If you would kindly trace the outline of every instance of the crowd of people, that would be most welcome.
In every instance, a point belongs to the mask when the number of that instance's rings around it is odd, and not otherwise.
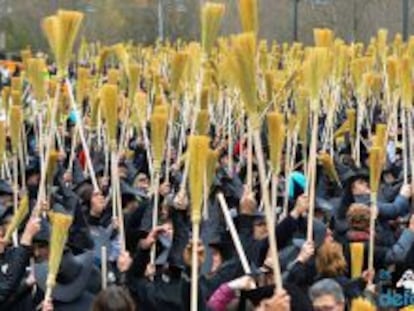
[[[247,117],[236,108],[241,100],[228,81],[220,82],[220,69],[214,66],[220,55],[210,59],[211,82],[219,85],[218,96],[211,95],[205,109],[210,115],[206,133],[217,158],[210,187],[205,185],[200,237],[193,232],[191,187],[187,187],[188,139],[193,133],[194,110],[178,111],[200,95],[188,90],[177,95],[169,88],[172,78],[168,72],[168,50],[183,49],[180,45],[160,44],[148,50],[139,46],[135,57],[143,62],[136,89],[146,100],[146,116],[136,116],[123,105],[132,97],[121,74],[123,63],[111,59],[98,65],[89,60],[71,63],[63,80],[53,59],[48,59],[44,75],[49,87],[44,106],[39,103],[33,76],[24,57],[0,55],[0,124],[5,124],[0,135],[5,138],[0,164],[0,310],[187,311],[205,310],[308,311],[410,310],[414,304],[414,223],[411,175],[411,129],[400,118],[412,117],[410,110],[387,116],[388,106],[377,105],[386,95],[386,91],[375,92],[372,82],[365,97],[349,90],[337,98],[339,102],[320,111],[314,149],[310,132],[317,129],[306,122],[289,124],[292,113],[299,114],[296,92],[302,80],[287,78],[281,111],[287,119],[286,135],[290,138],[283,146],[279,173],[266,184],[259,178],[263,165],[271,174],[271,151],[273,142],[264,121],[260,130],[264,150],[253,147]],[[172,118],[159,174],[154,174],[152,158],[153,146],[149,111],[156,110],[157,101],[170,102],[176,117]],[[116,157],[109,157],[115,149],[104,131],[98,130],[110,118],[97,113],[95,102],[103,101],[99,87],[113,83],[120,86],[116,140],[120,141]],[[373,196],[370,155],[373,138],[381,136],[377,126],[392,122],[387,129],[379,188]],[[72,222],[66,234],[56,276],[48,273],[57,254],[52,246],[59,228],[52,220],[55,214],[69,215]],[[275,47],[273,52],[260,50],[260,67],[266,53],[273,56],[280,71],[301,57],[302,46]],[[20,106],[23,112],[21,145],[16,148],[12,107]],[[44,140],[50,130],[51,143],[58,151],[55,167],[45,160],[49,147]],[[198,262],[197,289],[198,307],[191,306],[194,264]],[[312,149],[326,158],[329,153],[333,166],[321,161],[311,170]],[[98,86],[80,88],[82,70],[98,81]],[[27,198],[28,211],[12,233],[7,230],[16,221]],[[357,110],[359,124],[350,123],[349,109]],[[268,191],[272,194],[270,217],[264,197]],[[364,49],[351,47],[355,58],[362,57]],[[60,109],[55,121],[52,105],[60,100]],[[275,236],[277,260],[272,257],[273,240],[268,234]],[[396,42],[393,47],[396,55],[403,48]],[[62,89],[61,95],[53,99],[56,89]],[[97,130],[92,128],[93,118],[98,123]],[[348,79],[344,79],[344,89],[350,86]],[[259,162],[263,152],[266,164]],[[280,273],[281,284],[274,284]],[[133,124],[143,119],[143,126]],[[74,108],[74,96],[79,102]],[[220,111],[225,116],[213,116]]]

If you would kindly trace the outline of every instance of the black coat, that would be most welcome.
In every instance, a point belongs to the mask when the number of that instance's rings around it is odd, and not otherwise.
[[[31,252],[30,248],[22,245],[18,247],[8,250],[1,261],[0,278],[0,306],[4,306],[8,300],[13,298],[12,296],[16,293],[23,278],[25,274],[26,270],[25,270],[29,263],[30,256]]]

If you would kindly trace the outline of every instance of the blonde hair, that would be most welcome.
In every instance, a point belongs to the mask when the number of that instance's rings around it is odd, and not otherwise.
[[[316,265],[317,271],[321,276],[328,277],[335,277],[346,273],[347,267],[347,263],[344,256],[343,251],[342,245],[336,242],[325,242],[319,249],[317,253],[316,260]]]

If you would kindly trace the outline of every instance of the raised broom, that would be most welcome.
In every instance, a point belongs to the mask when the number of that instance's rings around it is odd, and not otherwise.
[[[274,112],[276,113],[267,113],[268,138],[268,142],[270,151],[270,160],[272,172],[272,193],[271,191],[272,198],[271,202],[272,204],[272,208],[277,208],[277,193],[278,177],[280,173],[281,169],[281,160],[286,134],[284,120],[284,116],[280,113]]]
[[[49,301],[52,296],[52,291],[56,284],[56,279],[59,269],[64,247],[65,246],[69,231],[69,229],[72,223],[73,217],[69,215],[59,213],[51,212],[49,215],[52,227],[51,231],[50,247],[50,251],[48,265],[48,274],[47,278],[46,285],[45,301]]]
[[[189,161],[190,165],[189,172],[189,187],[191,199],[191,209],[192,231],[192,249],[191,282],[191,311],[198,311],[198,257],[197,253],[199,238],[201,218],[201,211],[203,196],[203,177],[206,171],[207,163],[207,155],[209,148],[209,138],[206,136],[189,136]]]
[[[23,121],[23,117],[22,106],[13,104],[10,108],[9,112],[10,116],[9,124],[12,150],[13,168],[13,199],[14,213],[17,213],[18,205],[19,182],[18,181],[18,156],[19,146],[21,142],[21,129]],[[15,245],[17,244],[17,235],[14,241]]]
[[[256,73],[256,66],[255,62],[256,54],[256,41],[254,32],[250,32],[235,36],[232,41],[232,50],[234,57],[234,61],[232,65],[234,71],[238,86],[241,92],[241,96],[252,127],[252,135],[256,153],[258,167],[266,218],[269,234],[270,255],[272,259],[274,270],[274,278],[275,286],[277,291],[282,289],[282,282],[275,233],[275,218],[272,211],[269,196],[269,190],[266,186],[266,173],[265,162],[260,134],[261,123],[260,116],[261,111],[258,102],[257,96]]]
[[[118,216],[121,241],[121,248],[125,251],[125,236],[123,220],[122,207],[118,203],[117,192],[119,187],[118,170],[117,145],[118,114],[118,85],[107,84],[102,87],[101,92],[102,109],[106,124],[108,142],[111,155],[111,178],[112,200],[112,215],[115,220]]]
[[[372,147],[369,152],[369,161],[370,177],[371,199],[371,205],[370,226],[369,230],[370,236],[369,244],[368,265],[368,270],[373,272],[374,268],[374,259],[375,237],[375,223],[377,215],[377,196],[380,180],[383,162],[383,152],[382,148],[378,147]]]
[[[164,156],[165,142],[167,132],[168,118],[168,113],[154,113],[151,117],[150,121],[151,125],[151,141],[153,160],[153,192],[154,197],[153,206],[153,215],[152,222],[153,228],[157,226],[158,222],[159,189],[160,176],[163,156]],[[151,256],[150,260],[151,264],[154,264],[156,255],[156,249],[154,244],[151,250]]]

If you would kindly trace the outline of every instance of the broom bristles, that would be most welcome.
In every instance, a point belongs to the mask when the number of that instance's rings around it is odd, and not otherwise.
[[[29,60],[32,56],[31,50],[29,49],[24,49],[26,50],[21,50],[21,56],[24,67],[25,70],[27,71],[28,66],[28,62]]]
[[[16,105],[12,105],[10,108],[10,117],[9,124],[11,141],[12,149],[12,153],[17,156],[20,140],[20,136],[23,120],[23,115],[21,106]]]
[[[70,59],[72,55],[73,47],[83,19],[83,13],[76,11],[59,10],[57,13],[58,21],[57,39],[56,52],[56,59],[58,67],[58,71],[61,77],[66,76],[66,71],[69,65]]]
[[[137,111],[137,115],[140,122],[140,125],[145,123],[147,119],[147,94],[141,91],[138,91],[135,96],[135,100]]]
[[[54,173],[56,169],[59,156],[59,152],[56,150],[51,150],[48,157],[48,164],[46,172],[46,179],[49,185],[50,183],[50,186],[53,182]]]
[[[355,109],[348,109],[346,113],[347,113],[347,117],[349,128],[349,132],[351,137],[355,137],[356,125],[356,113]]]
[[[70,227],[72,223],[73,217],[62,213],[51,212],[49,215],[52,229],[50,241],[50,252],[48,264],[48,268],[47,287],[52,288],[55,286],[56,278],[59,268],[63,252],[64,246],[65,246]]]
[[[404,107],[408,109],[412,106],[413,93],[412,84],[411,68],[410,59],[407,57],[403,57],[400,64],[399,68],[400,72],[400,76],[401,82],[400,80],[401,90],[401,102],[403,106]]]
[[[186,52],[179,52],[175,53],[172,59],[171,66],[171,90],[176,93],[178,93],[180,84],[189,56],[190,55]]]
[[[11,80],[11,88],[12,92],[14,91],[21,92],[22,90],[22,78],[20,77],[12,77]]]
[[[375,305],[374,305],[368,300],[364,298],[360,297],[352,300],[351,307],[351,311],[375,311],[376,309]]]
[[[106,83],[113,85],[117,85],[119,80],[120,76],[119,70],[112,68],[108,70],[108,76],[107,74],[108,80],[108,82]]]
[[[189,187],[191,199],[191,217],[193,223],[200,223],[201,219],[201,212],[203,193],[204,175],[206,171],[207,163],[207,156],[209,148],[209,138],[206,136],[189,136],[189,159],[190,163],[189,170]]]
[[[379,185],[382,167],[382,148],[376,147],[372,147],[369,152],[369,158],[370,180],[370,186],[371,190],[373,193],[377,193]]]
[[[256,57],[256,40],[255,35],[252,31],[248,33],[245,33],[235,36],[232,41],[232,49],[233,55],[232,64],[234,75],[234,77],[238,80],[236,81],[241,92],[241,96],[246,110],[250,118],[252,127],[255,129],[259,128],[260,124],[259,115],[257,94],[256,71],[255,59]]]
[[[57,16],[56,15],[52,15],[43,19],[42,24],[42,29],[46,37],[52,52],[55,56],[56,57],[57,56],[58,34],[59,20]]]
[[[354,280],[355,279],[361,276],[364,262],[364,243],[360,242],[352,242],[354,243],[350,243],[351,261],[351,276]]]
[[[44,76],[44,71],[46,67],[46,65],[44,59],[40,58],[31,58],[28,62],[28,78],[29,78],[33,88],[34,98],[35,96],[36,100],[41,101],[46,97],[46,88]]]
[[[201,98],[200,108],[201,110],[208,109],[209,101],[210,89],[208,87],[204,87],[202,91]]]
[[[133,101],[134,97],[139,85],[139,81],[140,69],[139,65],[135,63],[129,65],[129,87],[128,85],[129,91],[128,89],[129,94],[128,94],[130,101]]]
[[[89,69],[84,67],[80,67],[78,68],[77,77],[77,101],[78,105],[82,105],[83,100],[86,95],[87,89],[87,85],[89,77]]]
[[[14,214],[7,228],[4,238],[6,241],[10,241],[12,235],[16,229],[18,229],[23,220],[24,220],[29,212],[29,199],[27,194],[26,193],[20,200],[18,208]]]
[[[280,163],[286,134],[285,131],[284,116],[280,113],[267,113],[267,122],[269,139],[270,159],[272,168],[274,173],[277,174],[280,172]]]
[[[5,114],[6,113],[2,112],[0,114],[0,165],[3,163],[5,151],[6,151],[6,132],[7,134],[6,128],[7,130],[6,123],[6,119]]]
[[[168,124],[168,115],[165,113],[154,113],[151,117],[150,123],[151,125],[151,143],[153,154],[154,170],[158,172],[160,171],[163,157]]]
[[[330,179],[333,181],[339,182],[339,177],[337,173],[333,159],[327,152],[324,151],[319,154],[318,158],[321,163],[324,170]]]
[[[239,0],[239,11],[242,28],[243,32],[252,32],[256,34],[257,35],[259,30],[259,26],[258,7],[257,0]]]
[[[314,38],[315,46],[320,47],[331,47],[334,41],[334,36],[333,31],[327,28],[315,28],[314,31]]]
[[[114,148],[116,144],[117,135],[118,115],[118,86],[111,84],[107,84],[102,87],[101,92],[101,97],[102,109],[106,122],[108,137],[111,143],[111,147]]]
[[[202,109],[201,109],[197,117],[197,131],[198,135],[206,135],[208,134],[209,126],[209,114],[208,110]]]
[[[225,9],[225,5],[217,3],[207,2],[202,8],[201,13],[202,43],[202,47],[205,54],[210,55],[212,48],[218,34],[221,22],[224,15]]]

